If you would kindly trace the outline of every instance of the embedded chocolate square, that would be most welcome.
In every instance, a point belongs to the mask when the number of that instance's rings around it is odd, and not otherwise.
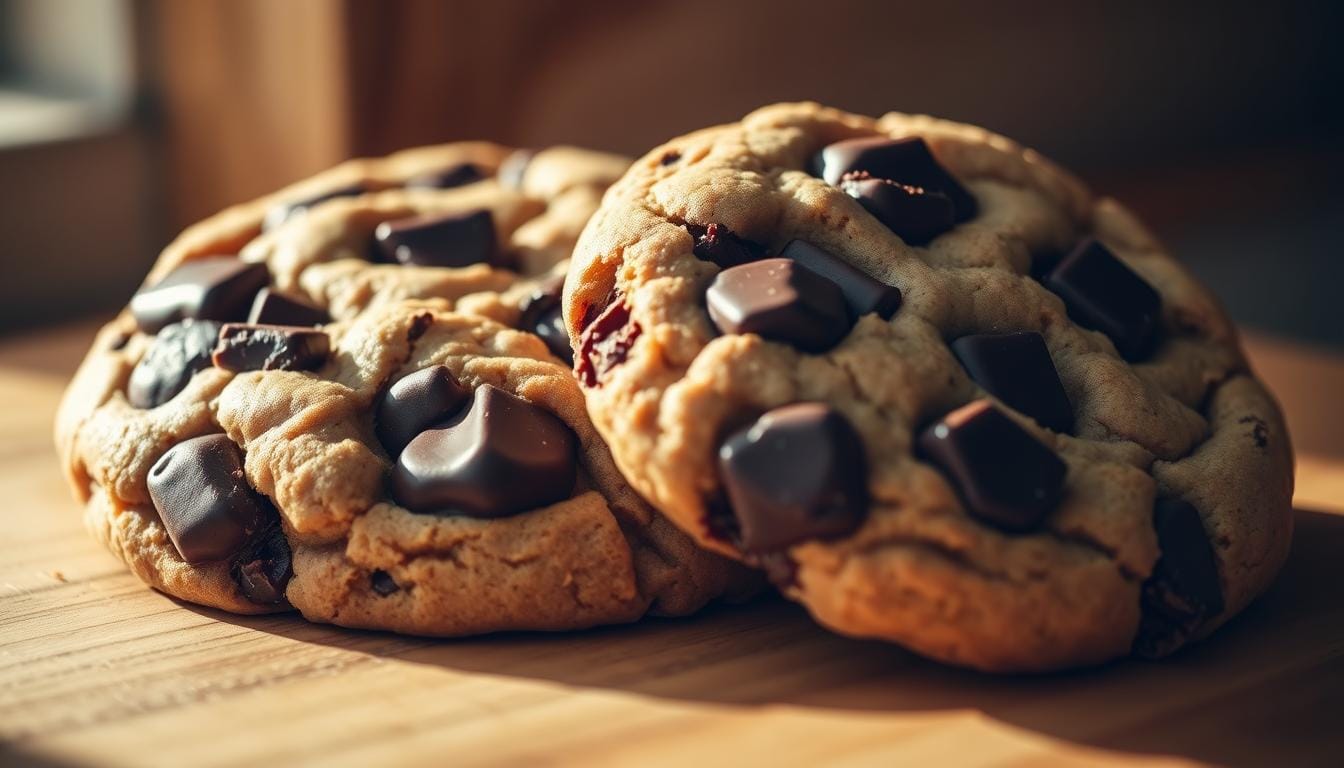
[[[771,258],[724,270],[716,276],[706,295],[708,311],[715,325],[724,333],[744,334],[755,333],[768,340],[791,344],[806,352],[822,352],[838,343],[848,331],[851,325],[843,294],[834,283],[793,260],[784,258]]]
[[[223,322],[244,320],[255,294],[269,283],[269,274],[265,264],[243,261],[235,256],[225,255],[198,258],[184,262],[153,285],[142,288],[131,299],[130,308],[139,328],[146,333],[153,334],[169,324],[186,319],[213,320]]]
[[[481,209],[466,213],[431,215],[380,223],[375,231],[375,241],[386,260],[408,265],[462,267],[480,263],[491,263],[496,260],[496,233],[490,211]]]
[[[1080,245],[1047,275],[1044,285],[1064,301],[1070,317],[1082,326],[1107,334],[1125,360],[1136,361],[1149,357],[1156,344],[1161,321],[1161,297],[1152,287],[1097,240],[1088,240]]]
[[[796,239],[789,242],[780,253],[780,257],[792,259],[835,284],[841,290],[852,320],[874,312],[884,319],[890,319],[901,306],[902,296],[899,289],[880,281],[847,262],[804,240]]]
[[[213,356],[213,362],[216,367],[235,372],[263,370],[316,370],[327,360],[330,352],[330,338],[325,332],[303,327],[241,324],[230,323],[223,326]]]
[[[1043,337],[1035,331],[997,334],[978,334],[961,337],[952,342],[950,347],[971,378],[984,389],[1007,405],[1032,418],[1046,428],[1063,433],[1072,431],[1074,418],[1071,406]]]

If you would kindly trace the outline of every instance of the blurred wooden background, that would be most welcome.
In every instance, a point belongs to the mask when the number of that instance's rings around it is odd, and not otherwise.
[[[24,273],[28,286],[0,288],[0,320],[10,326],[122,303],[159,247],[179,228],[234,202],[251,198],[351,156],[452,139],[489,138],[521,146],[572,142],[635,154],[688,129],[729,120],[772,100],[812,98],[860,112],[923,111],[987,125],[1055,157],[1138,208],[1247,323],[1320,342],[1344,344],[1344,316],[1322,286],[1344,280],[1344,261],[1334,257],[1344,226],[1344,197],[1336,180],[1344,167],[1344,51],[1331,39],[1344,15],[1328,0],[1170,3],[1146,0],[1107,6],[1050,0],[921,3],[769,0],[652,2],[564,1],[370,0],[124,0],[133,19],[136,101],[113,149],[85,149],[78,161],[52,147],[40,161],[0,148],[0,237],[11,254],[42,254]],[[60,222],[106,220],[94,233],[62,235]],[[0,23],[7,3],[78,4],[79,0],[0,0]],[[68,198],[81,201],[75,212],[60,207]]]

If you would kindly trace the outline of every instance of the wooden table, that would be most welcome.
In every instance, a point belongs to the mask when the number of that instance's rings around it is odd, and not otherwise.
[[[1271,591],[1213,639],[1162,664],[1126,662],[1087,672],[1032,678],[995,678],[944,668],[888,646],[839,638],[813,626],[799,608],[776,599],[711,610],[691,620],[659,620],[568,635],[508,635],[458,641],[432,641],[311,625],[293,616],[244,618],[183,604],[146,589],[84,533],[50,448],[49,427],[61,388],[91,334],[90,325],[0,341],[0,705],[0,764],[231,765],[537,764],[718,765],[912,764],[1073,765],[1198,762],[1293,765],[1344,763],[1344,508],[1344,411],[1330,397],[1344,391],[1344,359],[1262,338],[1251,343],[1257,366],[1284,399],[1299,450],[1298,530],[1292,559]]]

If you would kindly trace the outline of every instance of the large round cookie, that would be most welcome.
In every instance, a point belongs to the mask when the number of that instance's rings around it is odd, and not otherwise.
[[[931,657],[988,670],[1042,670],[1095,663],[1132,652],[1157,657],[1210,633],[1266,587],[1286,557],[1291,531],[1292,456],[1281,414],[1247,367],[1232,325],[1213,297],[1118,203],[1091,195],[1078,180],[1032,151],[977,127],[894,113],[875,120],[809,104],[784,104],[671,141],[641,158],[611,190],[579,240],[565,290],[564,308],[590,413],[634,487],[705,545],[761,565],[821,622],[842,633],[893,640]]]
[[[231,209],[188,230],[166,249],[129,308],[103,329],[67,392],[58,416],[56,442],[90,530],[147,583],[178,598],[246,614],[298,608],[310,620],[431,635],[456,635],[508,629],[568,629],[632,620],[646,613],[686,614],[717,597],[746,595],[755,579],[741,567],[700,549],[628,488],[592,426],[567,364],[568,340],[558,322],[560,279],[572,242],[605,188],[628,164],[623,158],[565,148],[518,154],[490,144],[456,144],[352,162],[272,196]]]

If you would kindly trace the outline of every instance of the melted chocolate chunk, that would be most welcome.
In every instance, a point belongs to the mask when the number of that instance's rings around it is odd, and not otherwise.
[[[486,383],[476,389],[472,403],[465,412],[416,436],[399,455],[392,476],[392,497],[406,508],[418,513],[493,518],[511,515],[553,504],[570,497],[577,475],[577,438],[565,423],[549,411]]]
[[[755,333],[768,340],[791,344],[806,352],[816,353],[831,348],[845,336],[851,325],[844,296],[836,284],[791,259],[773,258],[723,270],[715,278],[706,295],[708,312],[716,327],[724,333],[741,334]]]
[[[297,297],[285,294],[270,288],[263,288],[255,297],[246,321],[250,324],[263,324],[293,326],[317,326],[332,322],[329,314],[323,309]]]
[[[864,174],[873,178],[887,180],[937,193],[949,199],[955,210],[955,222],[964,222],[974,217],[979,209],[975,198],[945,169],[935,159],[926,142],[918,137],[895,140],[879,137],[846,140],[829,145],[820,152],[814,163],[818,173],[829,184],[839,186],[843,178],[856,174]]]
[[[288,542],[285,538],[277,517],[276,523],[254,539],[235,560],[231,568],[231,573],[240,590],[248,600],[258,605],[279,606],[289,605],[284,592],[292,576],[292,556]]]
[[[823,403],[798,403],[769,411],[749,427],[730,435],[719,449],[719,472],[731,505],[731,523],[726,535],[744,551],[757,554],[775,552],[806,540],[838,538],[857,529],[867,515],[868,503],[866,460],[860,437],[841,414]]]
[[[471,400],[471,392],[460,384],[445,365],[436,365],[404,376],[393,384],[381,398],[376,412],[376,433],[390,456],[396,457],[412,439],[434,424],[441,422],[458,413]]]
[[[521,313],[519,327],[538,336],[544,341],[551,352],[572,366],[573,362],[573,351],[562,315],[562,297],[564,281],[564,275],[556,275],[540,285],[524,299],[520,307]]]
[[[244,474],[242,453],[226,435],[214,434],[189,439],[170,448],[152,467],[147,480],[150,497],[175,547],[184,560],[192,564],[227,559],[240,552],[254,534],[261,530],[276,514],[270,503],[250,488]]]
[[[1067,467],[1057,455],[986,400],[978,400],[950,413],[920,434],[916,444],[922,456],[941,468],[960,491],[970,513],[981,520],[1009,532],[1027,532],[1037,528],[1061,498]]]
[[[724,269],[749,263],[763,258],[767,252],[765,247],[739,237],[725,226],[716,223],[703,227],[687,223],[686,228],[694,239],[693,253],[699,259],[713,263]]]
[[[408,179],[404,185],[409,188],[432,189],[446,189],[459,187],[485,179],[487,175],[472,163],[459,163],[442,169],[418,174]]]
[[[378,595],[385,597],[395,593],[401,589],[391,575],[380,569],[372,572],[370,576],[370,588]]]
[[[224,325],[220,331],[218,342],[213,352],[213,363],[217,367],[234,372],[261,370],[316,370],[327,360],[330,352],[330,340],[325,332],[303,327],[237,324],[230,323]]]
[[[405,265],[463,267],[496,260],[496,234],[492,216],[489,210],[481,209],[463,214],[444,214],[418,217],[379,224],[375,231],[375,240],[385,259]]]
[[[184,320],[167,326],[160,330],[149,349],[132,371],[127,386],[127,398],[131,405],[142,409],[156,407],[172,399],[186,387],[195,373],[212,365],[211,356],[219,335],[221,324],[211,321]]]
[[[1071,432],[1074,418],[1071,406],[1042,335],[1036,332],[1017,332],[1000,334],[979,334],[961,337],[950,344],[952,350],[971,378],[987,391],[1009,406],[1030,417],[1046,428],[1063,433]]]
[[[574,372],[585,386],[600,386],[601,378],[611,369],[625,362],[631,349],[642,332],[640,325],[632,321],[629,306],[619,299],[614,301],[583,329],[579,341],[578,357]]]
[[[1161,321],[1161,297],[1152,287],[1096,240],[1090,240],[1081,244],[1046,276],[1044,285],[1064,301],[1070,317],[1085,327],[1102,332],[1109,337],[1125,360],[1136,361],[1149,357],[1156,344]]]
[[[1216,558],[1198,511],[1189,503],[1174,499],[1158,499],[1154,509],[1154,526],[1161,554],[1150,576],[1144,583],[1142,597],[1142,618],[1133,648],[1135,654],[1150,658],[1164,656],[1184,644],[1205,622],[1221,613],[1225,606]]]
[[[351,184],[311,196],[303,199],[274,205],[266,213],[263,224],[263,231],[270,231],[282,225],[292,217],[306,213],[309,208],[334,199],[357,196],[370,191],[361,184]]]
[[[265,264],[245,262],[233,256],[211,256],[185,262],[156,283],[137,292],[130,301],[130,309],[140,329],[152,335],[171,323],[187,319],[213,320],[223,322],[244,320],[254,296],[269,283],[269,275]]]
[[[953,205],[950,199],[942,193],[885,179],[873,178],[859,174],[844,178],[839,185],[840,189],[855,199],[868,211],[904,241],[912,245],[922,245],[952,228],[955,223]]]
[[[796,261],[815,273],[833,282],[842,292],[852,320],[874,312],[884,319],[890,319],[903,303],[900,289],[882,282],[826,251],[803,240],[795,239],[787,244],[780,253],[781,257]]]

